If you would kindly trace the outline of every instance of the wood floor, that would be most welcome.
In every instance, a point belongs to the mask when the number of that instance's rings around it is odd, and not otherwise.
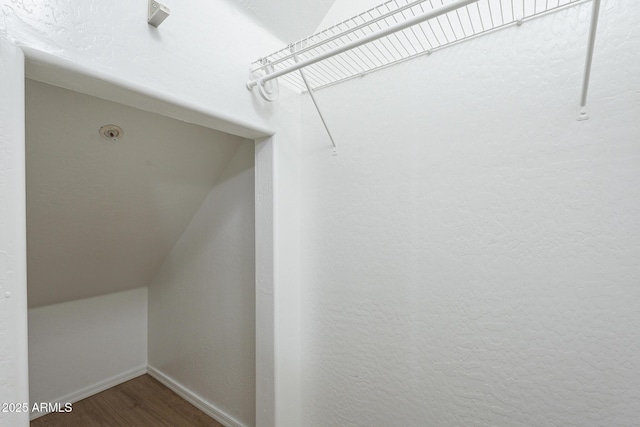
[[[72,412],[66,413],[52,413],[31,421],[30,427],[109,427],[113,426],[120,427],[191,427],[225,427],[209,417],[153,378],[148,375],[144,375],[134,379],[73,404]]]

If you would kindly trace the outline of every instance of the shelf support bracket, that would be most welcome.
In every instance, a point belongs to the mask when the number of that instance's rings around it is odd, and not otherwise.
[[[309,84],[303,69],[301,68],[298,70],[300,74],[310,96],[318,114],[322,122],[331,142],[333,146],[333,156],[337,155],[337,147],[333,137],[330,131],[323,115],[315,98],[313,90]],[[300,61],[297,55],[294,53],[293,57],[296,63]]]
[[[580,111],[578,120],[588,120],[588,117],[586,113],[586,107],[593,59],[598,21],[601,0],[593,0],[592,13],[589,34],[587,51],[581,95],[580,104]]]

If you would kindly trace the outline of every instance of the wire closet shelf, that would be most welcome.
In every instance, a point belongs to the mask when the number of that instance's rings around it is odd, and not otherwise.
[[[317,90],[423,55],[427,55],[456,43],[512,25],[519,25],[525,20],[582,3],[587,0],[391,0],[261,58],[251,63],[248,87],[261,86],[262,93],[267,82],[280,77],[292,88],[301,92],[307,89]],[[304,68],[309,87],[305,86],[304,75],[292,72]]]

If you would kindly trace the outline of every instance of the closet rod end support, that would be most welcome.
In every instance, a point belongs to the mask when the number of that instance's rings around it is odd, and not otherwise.
[[[577,120],[580,121],[584,121],[589,120],[589,117],[584,107],[581,107],[579,112]]]

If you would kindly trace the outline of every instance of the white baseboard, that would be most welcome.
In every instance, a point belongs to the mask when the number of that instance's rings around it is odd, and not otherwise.
[[[147,368],[147,373],[199,409],[222,424],[227,427],[247,427],[238,420],[218,408],[212,403],[207,401],[172,378],[153,367],[149,366]]]
[[[66,403],[74,403],[98,393],[147,373],[147,365],[141,365],[141,366],[96,383],[57,399],[52,399],[50,403],[59,403],[63,405]],[[30,420],[36,419],[50,412],[42,412],[30,413]]]

